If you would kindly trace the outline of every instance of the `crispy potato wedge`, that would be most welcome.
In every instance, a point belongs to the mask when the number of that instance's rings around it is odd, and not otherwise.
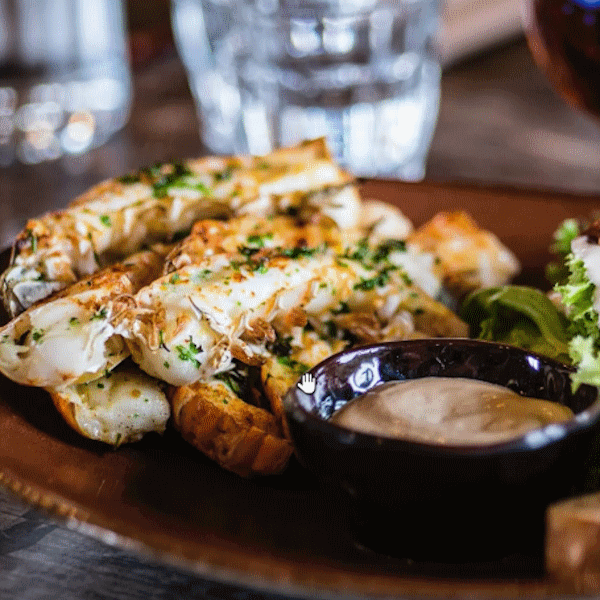
[[[283,398],[289,388],[297,382],[302,373],[316,365],[330,356],[344,349],[347,345],[347,341],[335,339],[326,340],[321,338],[313,332],[309,331],[302,334],[301,347],[294,349],[288,357],[283,357],[270,356],[261,367],[261,379],[264,392],[269,402],[271,411],[285,436],[291,440],[283,405]]]
[[[286,467],[293,450],[291,443],[284,436],[276,418],[266,410],[247,403],[240,399],[222,382],[214,379],[209,382],[197,382],[188,386],[172,388],[169,397],[172,406],[174,427],[179,430],[183,438],[196,448],[225,468],[244,477],[275,474],[279,473]]]

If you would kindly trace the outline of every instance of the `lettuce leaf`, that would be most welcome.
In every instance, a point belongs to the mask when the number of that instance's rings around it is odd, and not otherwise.
[[[550,247],[550,252],[554,254],[556,258],[546,266],[545,274],[547,279],[553,284],[561,284],[567,281],[569,274],[569,269],[566,263],[566,259],[571,251],[571,243],[575,238],[579,236],[585,225],[576,219],[572,218],[563,221],[559,226],[553,235],[554,241]]]
[[[577,367],[577,372],[572,378],[574,390],[582,383],[600,386],[600,330],[598,324],[598,315],[593,305],[596,287],[588,278],[583,261],[569,254],[566,263],[570,272],[567,282],[563,285],[558,285],[554,288],[560,295],[566,310],[569,321],[568,333],[570,337],[569,346],[569,354],[572,361]]]
[[[470,294],[463,304],[460,315],[469,325],[471,336],[481,339],[506,343],[539,353],[563,362],[571,362],[568,345],[567,320],[543,292],[534,288],[523,286],[506,285],[477,291]]]

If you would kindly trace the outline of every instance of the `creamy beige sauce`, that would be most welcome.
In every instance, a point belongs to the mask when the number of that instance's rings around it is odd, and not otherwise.
[[[490,444],[509,440],[524,435],[529,431],[551,424],[571,419],[574,415],[568,407],[549,401],[524,397],[502,386],[465,378],[426,377],[418,379],[385,383],[348,403],[332,415],[331,422],[361,432],[385,436],[450,445]]]

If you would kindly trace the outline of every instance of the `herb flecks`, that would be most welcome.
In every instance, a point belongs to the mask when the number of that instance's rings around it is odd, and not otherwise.
[[[90,321],[97,320],[105,319],[108,315],[108,311],[106,307],[102,307],[94,313],[90,319]]]
[[[291,343],[293,338],[292,336],[287,336],[283,337],[276,333],[276,339],[272,342],[267,345],[267,349],[274,354],[279,357],[286,357],[290,355],[292,351]]]
[[[30,242],[32,254],[37,252],[38,244],[38,239],[31,229],[26,229],[27,240]]]
[[[368,255],[369,249],[368,242],[366,238],[359,240],[354,249],[347,248],[343,256],[343,257],[348,259],[361,261]]]
[[[405,252],[406,250],[406,243],[404,240],[394,239],[390,239],[381,243],[376,247],[372,258],[373,262],[380,262],[388,259],[390,254],[394,251]]]
[[[164,341],[164,332],[161,328],[161,330],[159,330],[159,347],[168,352],[171,352]]]
[[[239,397],[241,397],[243,388],[246,382],[246,375],[234,369],[216,374],[213,377],[225,384],[233,393]]]
[[[278,356],[277,361],[280,365],[285,366],[291,369],[295,372],[301,374],[309,370],[310,367],[307,365],[298,361],[294,360],[287,356],[279,357]]]
[[[178,353],[178,358],[183,361],[190,361],[198,370],[201,366],[201,364],[196,357],[203,349],[199,346],[195,345],[192,339],[189,339],[187,347],[183,345],[178,345],[174,348]]]
[[[384,287],[390,280],[390,272],[393,271],[398,270],[398,267],[392,266],[387,266],[379,271],[374,277],[366,279],[362,277],[360,278],[360,282],[356,284],[352,287],[356,290],[367,291],[371,291],[378,287]]]
[[[203,269],[198,273],[194,276],[194,280],[198,283],[206,281],[209,278],[212,273],[212,271],[208,269]]]
[[[215,182],[220,182],[227,181],[231,179],[234,171],[235,170],[233,165],[227,165],[223,170],[215,174]]]
[[[284,248],[278,247],[275,252],[280,256],[292,259],[296,259],[302,257],[311,257],[317,254],[325,252],[327,246],[324,243],[320,245],[315,247],[307,247],[299,246],[292,248]]]
[[[32,339],[34,342],[38,342],[43,336],[44,334],[44,330],[42,329],[33,329],[32,332]]]
[[[123,184],[132,184],[140,182],[141,178],[139,174],[137,173],[131,173],[119,177],[118,176],[117,181]]]
[[[344,301],[341,301],[339,307],[336,309],[332,309],[332,313],[336,315],[343,314],[347,314],[351,312],[348,303]]]
[[[252,246],[258,248],[265,248],[265,240],[273,240],[273,233],[266,233],[268,234],[256,235],[250,235],[247,239],[247,243]]]
[[[153,167],[149,169],[148,174],[152,177],[157,179],[152,183],[153,197],[160,198],[167,196],[169,188],[180,185],[184,183],[184,178],[193,174],[187,166],[180,162],[176,162],[164,167]],[[167,173],[163,172],[165,167],[170,168]],[[182,187],[193,187],[193,184],[188,186]]]

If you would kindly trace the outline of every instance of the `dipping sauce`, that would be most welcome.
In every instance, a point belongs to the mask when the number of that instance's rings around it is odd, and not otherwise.
[[[378,386],[349,402],[333,414],[330,420],[339,425],[361,432],[390,437],[450,445],[480,445],[497,443],[519,437],[531,430],[571,419],[575,414],[567,407],[551,401],[524,397],[502,386],[465,378],[426,377],[417,379],[389,382]]]

